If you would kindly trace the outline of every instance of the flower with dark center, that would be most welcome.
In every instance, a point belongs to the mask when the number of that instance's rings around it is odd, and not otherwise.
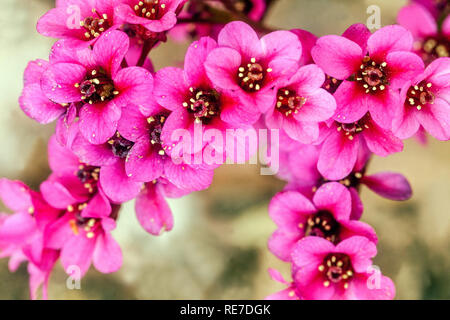
[[[329,211],[321,210],[316,213],[310,216],[307,221],[307,225],[305,229],[305,236],[318,236],[326,239],[336,244],[339,240],[340,225]]]
[[[293,114],[297,114],[301,108],[306,102],[306,98],[299,96],[296,91],[287,88],[283,88],[278,90],[277,95],[276,110],[286,116],[290,116]]]
[[[95,193],[97,190],[97,186],[99,178],[100,167],[97,167],[84,164],[79,164],[79,170],[75,173],[78,178],[83,184],[84,188],[86,188],[89,192],[90,193]]]
[[[92,11],[96,16],[87,17],[82,21],[80,22],[80,26],[86,30],[85,35],[86,39],[90,39],[99,37],[102,33],[111,27],[111,24],[106,13],[100,14],[96,9],[92,9]]]
[[[360,120],[356,122],[352,123],[342,123],[336,122],[337,130],[339,132],[343,131],[341,132],[346,136],[347,136],[349,140],[353,140],[355,136],[356,135],[362,133],[365,129],[369,129],[369,125],[370,117],[368,114]]]
[[[450,57],[450,41],[448,37],[441,35],[436,36],[427,38],[423,41],[421,49],[421,54],[427,65],[438,58],[445,57]]]
[[[133,142],[126,139],[121,136],[119,132],[116,132],[115,136],[108,140],[108,143],[111,147],[112,153],[113,151],[114,156],[124,159],[126,158],[130,150],[134,144]]]
[[[73,214],[73,218],[69,220],[69,224],[73,234],[78,236],[80,233],[80,229],[82,229],[86,238],[90,239],[94,237],[96,229],[100,227],[101,220],[94,218],[86,218],[81,216],[81,212],[82,208],[81,209],[75,209],[71,207],[67,210]]]
[[[372,60],[369,56],[364,56],[363,60],[359,70],[356,75],[356,81],[361,84],[364,89],[366,93],[374,93],[378,90],[382,91],[385,90],[387,85],[389,84],[386,75],[386,70],[387,64],[386,62],[378,63]]]
[[[330,284],[330,282],[335,283],[342,283],[343,288],[347,289],[349,285],[348,283],[353,278],[354,272],[351,261],[350,257],[348,255],[341,253],[329,253],[323,260],[323,264],[319,265],[318,269],[323,275],[325,279],[323,285],[327,288]]]
[[[108,74],[103,68],[99,67],[87,72],[84,80],[80,83],[76,83],[75,87],[79,88],[81,94],[83,94],[81,98],[83,102],[91,104],[108,101],[112,100],[120,92],[115,89],[113,81]]]
[[[264,69],[262,65],[257,62],[255,58],[251,58],[249,63],[243,65],[239,67],[237,76],[238,78],[238,82],[242,89],[248,92],[255,92],[260,90],[264,84],[265,77],[268,72],[272,72],[270,68]]]
[[[220,116],[220,95],[216,90],[212,89],[203,89],[189,87],[189,100],[184,102],[183,105],[187,110],[195,118],[195,122],[200,123],[208,124],[215,118]]]
[[[148,116],[147,121],[149,125],[148,131],[151,145],[152,145],[152,149],[156,150],[160,156],[164,156],[165,154],[162,144],[161,134],[163,129],[164,124],[167,119],[169,112],[163,112],[149,117]]]
[[[326,78],[324,83],[322,87],[330,93],[333,94],[335,93],[339,86],[343,81],[329,76],[330,75],[326,75]]]
[[[431,90],[432,86],[432,83],[423,81],[418,84],[419,85],[412,86],[408,89],[407,94],[407,98],[405,102],[405,106],[415,107],[417,110],[421,110],[423,106],[429,104],[433,104],[435,100],[435,96]]]

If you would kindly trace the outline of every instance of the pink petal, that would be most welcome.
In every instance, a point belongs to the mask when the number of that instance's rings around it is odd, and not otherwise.
[[[66,108],[49,100],[42,92],[40,84],[32,84],[25,87],[19,100],[20,107],[26,115],[42,124],[47,124],[54,121],[66,112]]]
[[[230,48],[217,48],[212,51],[208,56],[205,65],[206,71],[209,78],[215,85],[222,89],[227,90],[241,90],[237,83],[236,76],[237,71],[241,64],[241,56],[238,51]]]
[[[450,139],[450,106],[449,102],[444,100],[440,98],[436,98],[433,104],[429,104],[416,113],[417,118],[419,122],[429,134],[439,140],[445,141]]]
[[[317,91],[317,89],[321,88],[325,80],[325,75],[321,68],[314,64],[304,66],[300,67],[296,73],[289,79],[289,83],[294,87],[298,93],[310,94]]]
[[[197,168],[184,164],[176,164],[170,160],[165,162],[164,173],[168,180],[179,188],[188,190],[193,191],[198,191],[206,189],[211,185],[213,177],[214,172],[213,170],[201,169]]]
[[[349,188],[350,194],[351,192],[352,204],[352,211],[350,217],[350,219],[354,220],[358,220],[361,218],[363,211],[364,208],[358,192],[355,188]]]
[[[146,69],[139,67],[128,67],[130,68],[121,69],[114,78],[114,84],[119,93],[112,101],[120,108],[126,107],[131,104],[137,105],[141,108],[149,108],[154,106],[155,104],[153,96],[153,78],[150,72]]]
[[[334,251],[335,247],[331,242],[320,237],[310,236],[302,239],[298,242],[292,255],[292,260],[295,265],[300,268],[308,266],[312,266],[317,272],[317,267],[322,261],[325,255],[329,253]]]
[[[100,218],[107,217],[111,214],[111,205],[108,199],[100,187],[98,192],[91,198],[87,205],[83,210],[81,214],[82,217],[96,218]]]
[[[268,247],[271,252],[277,257],[282,260],[287,262],[291,261],[291,255],[297,242],[301,239],[302,235],[299,229],[299,233],[292,233],[279,229],[274,232],[270,238],[268,242]]]
[[[437,24],[433,16],[426,10],[422,6],[415,4],[411,4],[402,8],[399,12],[397,18],[398,23],[407,29],[412,33],[415,38],[425,38],[436,34],[438,30],[437,29]]]
[[[159,178],[163,173],[164,159],[158,153],[159,150],[154,150],[151,145],[149,136],[144,136],[137,140],[128,154],[125,168],[128,176],[137,181],[146,182],[152,181]]]
[[[355,164],[357,158],[359,145],[360,145],[357,135],[352,141],[346,136],[337,131],[333,133],[327,138],[322,146],[317,166],[320,173],[329,180],[338,180],[347,176],[352,170]]]
[[[52,171],[56,173],[72,173],[78,170],[79,161],[76,155],[69,149],[61,145],[57,140],[55,136],[52,136],[49,141],[48,146],[48,157],[49,165]]]
[[[78,134],[73,141],[72,148],[74,152],[79,158],[81,162],[86,163],[90,165],[97,166],[109,165],[115,162],[116,158],[113,153],[110,145],[106,143],[97,145],[92,144],[87,140],[80,134]]]
[[[250,59],[251,57],[258,58],[262,56],[262,50],[261,43],[256,33],[250,26],[243,22],[239,21],[235,21],[230,23],[229,23],[223,28],[219,34],[218,38],[218,42],[219,46],[224,47],[228,47],[234,49],[246,58]]]
[[[374,122],[381,127],[390,130],[392,127],[392,121],[397,110],[404,107],[404,103],[400,99],[400,95],[398,90],[390,89],[374,94],[367,94],[366,99],[370,114]]]
[[[9,180],[5,178],[0,178],[0,197],[4,204],[9,208],[14,211],[22,211],[27,212],[30,207],[32,207],[32,201],[29,187],[22,182],[18,181]]]
[[[375,122],[368,123],[368,128],[364,129],[362,133],[368,148],[374,153],[379,156],[384,157],[394,153],[399,152],[403,150],[403,144],[401,140],[397,138],[390,132],[379,127]]]
[[[77,203],[78,199],[73,196],[68,189],[61,184],[57,182],[49,181],[44,181],[40,187],[42,194],[45,200],[52,206],[59,209],[66,209],[70,205]]]
[[[350,26],[342,35],[344,37],[356,43],[361,47],[363,54],[367,54],[367,42],[371,34],[371,33],[365,24],[358,23]]]
[[[121,249],[119,245],[113,237],[108,233],[104,233],[97,237],[94,253],[93,251],[93,263],[95,268],[99,271],[103,273],[111,273],[115,272],[119,270],[122,264],[122,253]]]
[[[336,101],[333,96],[323,89],[317,89],[316,91],[310,94],[305,96],[306,100],[305,104],[301,108],[298,113],[294,116],[297,120],[304,121],[312,121],[316,122],[325,121],[331,118],[335,114],[336,108]]]
[[[343,80],[347,78],[358,70],[362,60],[363,54],[361,47],[354,42],[341,36],[330,35],[319,38],[315,46],[312,50],[312,56],[316,64],[323,69],[325,73],[335,78]]]
[[[308,31],[300,29],[294,29],[290,31],[297,35],[298,38],[301,43],[302,49],[302,55],[299,64],[302,65],[313,63],[313,60],[311,55],[311,51],[312,49],[315,45],[318,38],[313,34]]]
[[[372,190],[383,197],[393,200],[403,201],[404,200],[408,200],[412,195],[412,190],[410,185],[407,179],[403,175],[396,173],[387,172],[384,172],[362,177],[362,182]]]
[[[351,195],[347,188],[340,183],[336,182],[331,182],[322,185],[315,193],[313,198],[313,202],[316,208],[320,210],[326,210],[332,213],[336,220],[349,220],[351,211]]]
[[[24,72],[24,86],[27,86],[33,84],[39,84],[43,74],[47,69],[50,65],[48,61],[40,59],[38,59],[29,62]]]
[[[411,33],[403,27],[398,25],[389,25],[378,30],[369,37],[368,42],[368,50],[372,59],[379,60],[380,62],[385,61],[386,55],[391,52],[400,51],[411,51],[413,43],[413,38]]]
[[[403,139],[407,139],[411,137],[419,130],[420,124],[417,119],[416,114],[416,109],[413,107],[407,107],[404,106],[397,108],[396,112],[392,121],[392,130],[396,137]],[[408,86],[407,91],[409,88],[409,84]],[[404,101],[404,99],[401,100]]]
[[[306,144],[310,144],[318,139],[319,133],[319,129],[317,123],[313,122],[308,122],[296,121],[295,119],[291,119],[285,118],[283,122],[283,128],[287,135],[292,139],[300,142]]]
[[[424,68],[424,63],[422,59],[414,53],[410,52],[391,52],[386,56],[387,68],[387,72],[389,75],[389,84],[390,88],[397,89],[402,88],[405,83],[419,74],[423,72]]]
[[[210,82],[206,75],[205,64],[208,55],[211,51],[217,47],[217,42],[213,39],[209,37],[201,37],[200,40],[193,42],[188,49],[185,57],[184,68],[186,75],[187,79],[191,85],[191,86],[198,87],[202,85],[207,84]]]
[[[139,222],[144,229],[151,234],[156,235],[160,235],[164,230],[169,231],[173,229],[173,217],[169,205],[156,186],[152,184],[148,184],[141,192],[137,198],[135,206],[136,216]]]
[[[349,81],[344,81],[338,88],[334,95],[335,100],[337,105],[336,112],[334,116],[334,119],[340,122],[345,123],[350,123],[355,122],[361,119],[367,112],[369,107],[367,101],[369,94],[365,94],[365,92],[360,88],[358,83]]]
[[[96,238],[87,238],[84,234],[72,235],[64,245],[61,251],[61,262],[65,270],[71,270],[71,267],[75,266],[79,268],[82,277],[86,273],[89,268],[91,263],[95,245]]]
[[[34,218],[27,212],[20,212],[8,216],[3,222],[0,227],[0,242],[4,243],[19,244],[19,245],[23,244],[37,231],[36,226],[36,222]]]
[[[78,87],[74,87],[76,83],[80,83],[83,79],[86,73],[86,68],[78,64],[68,63],[56,63],[58,64],[51,65],[43,75],[41,81],[41,86],[42,90],[48,98],[57,103],[68,103],[81,101],[81,97],[82,95]]]
[[[125,33],[120,31],[115,30],[113,31],[108,31],[102,34],[102,35],[97,41],[94,46],[93,51],[94,56],[98,65],[102,66],[105,71],[114,78],[128,50],[129,46],[129,38]]]
[[[136,141],[140,137],[144,135],[149,134],[149,126],[146,118],[141,112],[138,106],[131,104],[121,110],[121,117],[119,121],[117,130],[124,138],[130,141]]]
[[[166,67],[158,71],[155,76],[155,83],[154,92],[155,98],[160,105],[169,110],[174,110],[182,107],[182,105],[185,99],[185,93],[189,91],[189,86],[185,83],[184,73],[182,69],[170,67]]]
[[[142,186],[142,183],[134,181],[126,174],[124,161],[118,160],[114,164],[107,166],[102,166],[100,173],[100,182],[103,189],[108,198],[117,203],[122,203],[130,200],[136,197],[139,193]]]
[[[80,115],[79,128],[84,137],[92,144],[101,144],[106,142],[109,138],[115,134],[117,127],[118,120],[120,119],[121,111],[115,104],[110,102],[111,103],[95,104],[92,105],[86,104],[80,109]]]
[[[357,273],[366,272],[368,267],[372,265],[372,259],[377,253],[376,245],[366,237],[358,236],[354,236],[341,241],[336,247],[335,252],[338,252],[346,254],[351,258],[352,265],[354,269]]]

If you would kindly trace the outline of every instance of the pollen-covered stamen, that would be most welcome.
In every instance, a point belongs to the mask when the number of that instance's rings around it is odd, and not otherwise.
[[[293,114],[297,114],[302,107],[306,102],[306,98],[299,96],[295,90],[291,90],[287,88],[283,88],[278,90],[277,95],[276,109],[284,115],[286,116],[290,116]]]
[[[356,135],[362,132],[366,129],[370,129],[369,122],[370,118],[369,114],[366,114],[363,118],[356,122],[352,123],[342,123],[336,122],[337,130],[337,131],[341,132],[347,136],[349,140],[353,140]]]
[[[352,266],[350,257],[348,255],[340,253],[329,253],[323,260],[322,264],[318,268],[319,272],[323,273],[324,279],[323,286],[328,287],[332,283],[341,283],[344,289],[347,289],[350,281],[354,275],[354,271]]]
[[[336,244],[339,240],[340,225],[339,224],[331,213],[325,210],[322,210],[310,216],[307,220],[307,225],[305,226],[302,225],[298,227],[305,228],[305,236],[316,236],[324,238]]]
[[[167,113],[161,113],[147,118],[147,121],[149,125],[149,136],[151,145],[154,150],[157,150],[159,155],[164,156],[165,152],[163,146],[162,147],[163,142],[161,138],[161,135],[164,124],[167,119],[168,115]]]
[[[358,189],[360,185],[361,181],[361,177],[362,178],[364,174],[363,169],[362,172],[353,172],[349,175],[343,179],[339,180],[339,184],[340,183],[348,188],[352,187]]]
[[[92,166],[85,164],[80,164],[78,169],[79,170],[75,172],[75,174],[78,178],[83,184],[83,186],[90,192],[88,193],[93,193],[97,191],[97,185],[99,178],[100,168],[98,167]]]
[[[195,89],[191,87],[189,90],[189,100],[185,101],[183,105],[187,110],[190,113],[194,116],[196,122],[199,123],[209,124],[213,119],[219,116],[221,111],[220,100],[220,95],[216,90],[212,89],[203,89],[199,88]]]
[[[161,4],[161,0],[143,0],[138,2],[133,8],[137,16],[149,19],[150,20],[158,20],[164,15],[166,8],[166,4],[162,3]]]
[[[415,107],[417,110],[421,110],[423,106],[425,106],[429,104],[433,104],[435,100],[435,96],[431,89],[433,84],[425,81],[421,81],[418,85],[412,86],[408,89],[407,95],[405,103],[405,106]]]
[[[373,93],[385,90],[387,85],[389,84],[386,75],[387,62],[378,63],[372,60],[369,56],[365,56],[359,70],[356,76],[356,81],[361,84],[364,89],[366,93]]]
[[[255,92],[260,90],[263,86],[266,75],[272,71],[270,68],[266,69],[259,63],[256,60],[256,58],[251,58],[249,63],[243,65],[239,67],[237,76],[238,78],[238,82],[241,88],[246,91],[251,92]]]
[[[343,81],[344,80],[339,80],[328,75],[326,75],[326,78],[322,88],[328,91],[329,93],[334,94],[338,88],[339,86]]]
[[[81,211],[88,205],[83,203],[83,208],[74,208],[69,205],[68,212],[74,212],[73,219],[69,219],[69,224],[72,231],[75,235],[79,235],[83,229],[85,236],[89,239],[94,238],[97,228],[101,227],[101,223],[100,219],[90,218],[85,218],[81,216]]]
[[[88,17],[84,19],[84,20],[80,22],[80,26],[86,30],[85,35],[86,40],[91,40],[92,38],[96,38],[100,36],[103,32],[110,28],[111,26],[109,22],[107,14],[100,14],[96,9],[92,9],[92,11],[97,17]]]
[[[119,132],[116,132],[116,133],[112,138],[108,140],[108,144],[110,145],[112,151],[115,156],[122,159],[126,158],[129,152],[135,143],[122,137]]]
[[[445,36],[437,36],[435,37],[430,37],[423,41],[422,45],[422,49],[424,53],[424,56],[427,62],[431,62],[433,60],[437,58],[446,57],[450,57],[450,40]]]
[[[75,87],[79,88],[80,92],[83,96],[81,98],[83,102],[91,104],[108,101],[113,99],[113,98],[120,93],[115,89],[113,81],[107,73],[103,68],[99,67],[99,68],[88,71],[84,79],[81,83],[76,83]]]

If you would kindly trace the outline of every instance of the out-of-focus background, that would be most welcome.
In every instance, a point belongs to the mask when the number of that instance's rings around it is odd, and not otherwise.
[[[80,290],[69,290],[66,286],[66,276],[59,263],[51,278],[50,299],[261,299],[283,287],[271,280],[266,272],[269,267],[277,268],[289,279],[289,266],[277,260],[267,249],[267,240],[276,227],[268,217],[267,206],[271,197],[283,188],[283,183],[272,177],[259,175],[259,167],[234,165],[218,168],[211,189],[170,202],[175,218],[175,230],[158,237],[150,236],[139,226],[133,210],[133,203],[127,203],[121,211],[115,236],[123,248],[124,260],[122,270],[112,275],[100,274],[92,268],[82,281]],[[426,148],[413,141],[406,142],[405,151],[385,159],[375,158],[370,167],[370,172],[397,171],[407,176],[414,189],[414,196],[410,201],[399,203],[383,199],[366,189],[361,192],[365,207],[363,220],[374,226],[380,239],[375,263],[396,283],[398,299],[450,299],[450,144],[431,140]],[[36,189],[48,174],[46,143],[55,127],[39,125],[25,116],[20,109],[17,101],[22,88],[22,73],[28,61],[37,58],[46,59],[53,40],[39,35],[34,28],[38,18],[54,5],[53,0],[0,0],[0,111],[0,176],[24,181]],[[371,5],[380,5],[382,25],[394,24],[397,11],[407,2],[402,0],[278,0],[267,17],[267,24],[280,28],[304,28],[320,36],[329,33],[340,34],[352,23],[367,21],[366,8]],[[25,265],[12,275],[7,269],[7,262],[4,258],[0,263],[0,299],[28,299],[28,277]],[[151,56],[157,69],[183,60],[187,45],[170,42],[159,47]]]

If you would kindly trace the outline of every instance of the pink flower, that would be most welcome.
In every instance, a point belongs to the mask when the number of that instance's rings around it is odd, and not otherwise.
[[[82,103],[79,113],[79,128],[81,132],[91,143],[98,144],[104,143],[115,133],[122,108],[130,103],[138,105],[145,105],[152,97],[153,80],[149,71],[139,67],[132,67],[120,69],[120,65],[128,50],[129,40],[125,33],[118,31],[106,32],[95,44],[93,50],[87,49],[78,50],[63,40],[55,44],[50,60],[51,64],[44,73],[41,82],[42,90],[49,99],[57,103]]]
[[[450,16],[443,22],[441,30],[438,26],[438,22],[434,18],[430,12],[420,5],[416,4],[412,4],[402,8],[397,16],[398,23],[408,29],[414,37],[416,41],[414,45],[415,52],[420,55],[427,65],[437,58],[442,57],[449,57],[450,53]]]
[[[425,7],[433,16],[433,17],[437,19],[441,14],[445,14],[450,8],[450,3],[446,0],[411,0],[412,3],[421,5]]]
[[[416,134],[421,126],[430,134],[437,139],[446,141],[450,139],[450,58],[439,58],[431,63],[426,69],[424,73],[407,82],[402,89],[401,94],[401,98],[404,103],[403,107],[397,110],[393,122],[393,130],[396,136],[402,139],[406,139]]]
[[[372,300],[393,299],[395,295],[395,288],[392,280],[380,273],[377,269],[372,267],[372,258],[376,255],[377,251],[375,244],[367,238],[359,236],[352,236],[336,245],[325,239],[318,237],[307,237],[299,241],[292,254],[294,282],[297,289],[305,300],[338,300],[345,299]]]
[[[103,273],[110,273],[115,272],[121,267],[122,261],[122,253],[120,247],[110,233],[116,226],[115,220],[117,217],[117,213],[110,217],[96,218],[82,217],[77,210],[73,211],[68,210],[63,216],[48,226],[45,235],[45,245],[49,248],[61,250],[61,262],[66,272],[69,272],[73,266],[78,267],[82,276],[86,273],[92,262],[97,270]]]
[[[56,2],[56,7],[50,10],[40,18],[37,24],[37,31],[45,36],[56,38],[67,39],[78,45],[89,46],[96,42],[99,37],[104,34],[107,30],[112,31],[120,26],[114,14],[114,10],[117,0],[60,0]]]
[[[287,31],[278,31],[267,34],[260,39],[252,28],[243,22],[236,21],[228,24],[223,28],[218,37],[219,48],[214,49],[207,57],[205,65],[208,76],[215,86],[225,91],[236,94],[239,98],[243,107],[255,114],[267,111],[273,104],[276,94],[275,88],[281,80],[288,78],[296,72],[301,55],[301,45],[296,35]]]
[[[124,110],[118,129],[120,133],[124,138],[131,142],[127,155],[125,164],[125,172],[133,181],[148,182],[156,180],[162,177],[179,188],[184,189],[191,192],[205,189],[211,184],[213,176],[213,170],[204,166],[198,165],[188,165],[181,161],[174,161],[170,155],[166,153],[168,149],[162,139],[162,134],[170,120],[170,111],[155,104],[154,107],[148,110],[140,109],[131,105]]]
[[[54,136],[49,140],[49,161],[50,167],[53,171],[52,175],[45,181],[41,185],[41,192],[46,201],[54,207],[63,210],[78,212],[84,217],[98,217],[109,216],[111,212],[111,206],[109,200],[106,196],[99,182],[100,167],[85,164],[81,162],[72,151],[67,148],[60,145]]]
[[[244,107],[233,93],[216,88],[209,79],[206,73],[204,65],[207,56],[218,46],[212,38],[204,37],[192,44],[188,49],[185,59],[184,70],[171,67],[164,68],[155,74],[155,98],[159,104],[172,111],[168,117],[162,135],[165,146],[174,147],[180,143],[187,143],[183,140],[179,141],[172,137],[175,130],[184,129],[190,134],[192,146],[188,152],[194,154],[200,152],[208,145],[220,154],[226,153],[228,146],[218,141],[210,144],[208,139],[202,139],[202,143],[196,143],[197,138],[194,131],[202,125],[200,133],[204,135],[206,130],[219,132],[222,138],[226,138],[226,130],[241,128],[252,130],[248,124],[254,123],[260,115],[250,111]]]
[[[292,33],[296,34],[298,38],[301,43],[302,50],[302,54],[300,60],[300,65],[305,65],[314,63],[311,53],[312,48],[314,47],[318,38],[313,34],[306,30],[300,29],[294,29],[289,31],[293,32]]]
[[[402,175],[398,173],[388,172],[381,172],[369,175],[367,173],[367,167],[371,154],[364,148],[360,148],[355,165],[349,175],[337,181],[349,189],[352,199],[352,208],[351,219],[359,220],[363,211],[363,204],[358,194],[363,184],[379,195],[385,198],[398,201],[408,200],[412,195],[412,189],[407,179]],[[291,175],[284,190],[295,190],[300,192],[308,198],[312,198],[316,190],[323,184],[329,181],[321,175],[317,168],[317,164],[320,153],[320,148],[315,146],[304,146],[290,152],[286,166]]]
[[[293,191],[287,191],[280,193],[273,198],[269,206],[269,212],[271,217],[278,226],[278,230],[274,232],[269,241],[269,248],[276,256],[285,261],[290,261],[292,251],[297,242],[304,237],[311,236],[316,236],[325,238],[333,243],[337,243],[355,235],[360,235],[365,236],[375,243],[377,242],[377,237],[374,230],[368,224],[358,221],[350,220],[350,216],[352,208],[352,201],[350,192],[342,185],[336,182],[331,182],[323,185],[316,191],[313,197],[312,202],[300,193]]]
[[[140,25],[153,32],[161,32],[166,31],[174,27],[177,21],[177,14],[187,0],[117,0],[120,4],[115,7],[115,14],[122,23],[127,23],[136,25]]]
[[[382,28],[368,37],[367,42],[363,41],[369,32],[367,28],[359,31],[358,42],[352,41],[346,37],[331,35],[320,38],[312,51],[313,60],[323,69],[326,74],[339,80],[344,80],[337,90],[334,95],[337,103],[337,109],[334,120],[344,123],[354,123],[361,119],[369,111],[372,118],[377,125],[385,129],[391,129],[393,115],[397,109],[401,107],[398,91],[408,79],[422,71],[423,61],[416,55],[411,52],[413,40],[411,33],[402,27],[393,25]]]
[[[357,159],[360,148],[366,148],[378,156],[385,157],[396,152],[402,151],[403,147],[402,141],[396,137],[391,132],[381,128],[371,117],[368,112],[365,116],[358,121],[353,123],[341,123],[336,121],[331,124],[330,128],[325,129],[327,135],[322,145],[320,154],[317,166],[320,173],[326,178],[330,180],[339,180],[349,175],[354,167]]]
[[[160,178],[151,183],[147,183],[137,198],[135,206],[136,216],[142,227],[148,232],[154,235],[159,235],[164,231],[170,231],[173,227],[173,217],[169,206],[165,198],[178,198],[191,192],[177,187],[165,179],[164,178]]]
[[[319,123],[330,119],[334,114],[336,107],[336,103],[332,95],[321,88],[325,80],[325,76],[323,72],[318,66],[313,64],[301,67],[290,79],[279,82],[276,99],[272,108],[268,110],[265,116],[266,123],[268,128],[282,129],[290,138],[305,144],[311,143],[317,140],[319,136]]]
[[[44,240],[43,233],[46,227],[56,219],[60,213],[60,211],[49,206],[38,192],[32,190],[20,181],[13,181],[2,178],[0,181],[0,197],[3,201],[14,213],[10,215],[6,214],[0,214],[0,258],[9,257],[9,268],[11,272],[16,271],[22,262],[27,261],[30,278],[30,295],[32,299],[36,299],[38,289],[42,284],[42,295],[45,300],[47,297],[48,282],[51,271],[59,255],[58,251],[50,249],[44,247]]]

